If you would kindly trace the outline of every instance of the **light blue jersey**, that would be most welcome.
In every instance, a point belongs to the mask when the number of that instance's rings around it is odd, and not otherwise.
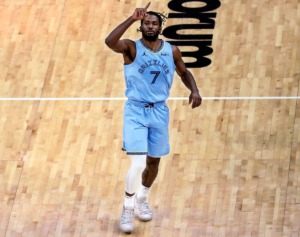
[[[134,61],[130,64],[124,65],[124,70],[126,85],[126,89],[125,93],[129,100],[144,102],[149,102],[154,103],[164,101],[169,97],[171,86],[172,86],[175,68],[171,45],[167,42],[161,40],[162,44],[159,50],[155,51],[155,52],[150,49],[140,40],[136,40],[136,56]]]

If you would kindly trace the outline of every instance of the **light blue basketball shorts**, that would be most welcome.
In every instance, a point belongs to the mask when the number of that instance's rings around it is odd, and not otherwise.
[[[125,104],[123,118],[123,150],[127,152],[127,154],[146,154],[152,157],[160,157],[168,154],[170,150],[168,125],[169,123],[169,110],[167,106],[166,102],[150,103],[145,103],[136,101],[128,100]]]

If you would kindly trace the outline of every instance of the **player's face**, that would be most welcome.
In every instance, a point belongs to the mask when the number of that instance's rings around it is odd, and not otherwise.
[[[156,41],[161,31],[161,27],[160,27],[158,18],[154,15],[148,15],[142,22],[140,29],[142,33],[144,39],[148,40],[149,41]]]

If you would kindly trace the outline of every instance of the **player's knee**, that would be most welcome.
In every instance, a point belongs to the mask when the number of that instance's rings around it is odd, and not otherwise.
[[[144,170],[146,166],[146,164],[139,164],[141,163],[134,165],[133,164],[132,169],[137,173],[142,173]]]
[[[138,173],[142,173],[144,170],[146,166],[146,157],[140,156],[131,156],[132,158],[131,166],[130,168],[133,172]]]
[[[150,170],[148,171],[154,172],[158,172],[159,162],[160,164],[160,158],[156,158],[150,157],[148,155],[147,159],[147,163],[146,161],[147,167]]]

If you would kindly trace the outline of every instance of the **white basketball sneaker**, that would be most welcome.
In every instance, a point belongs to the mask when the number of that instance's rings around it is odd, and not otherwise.
[[[143,198],[139,199],[135,196],[135,213],[139,220],[144,221],[148,221],[152,220],[152,214],[151,210],[149,206],[149,204],[146,199],[147,198]]]
[[[121,214],[120,228],[123,232],[127,233],[131,233],[134,229],[134,209],[123,206],[122,215]]]

